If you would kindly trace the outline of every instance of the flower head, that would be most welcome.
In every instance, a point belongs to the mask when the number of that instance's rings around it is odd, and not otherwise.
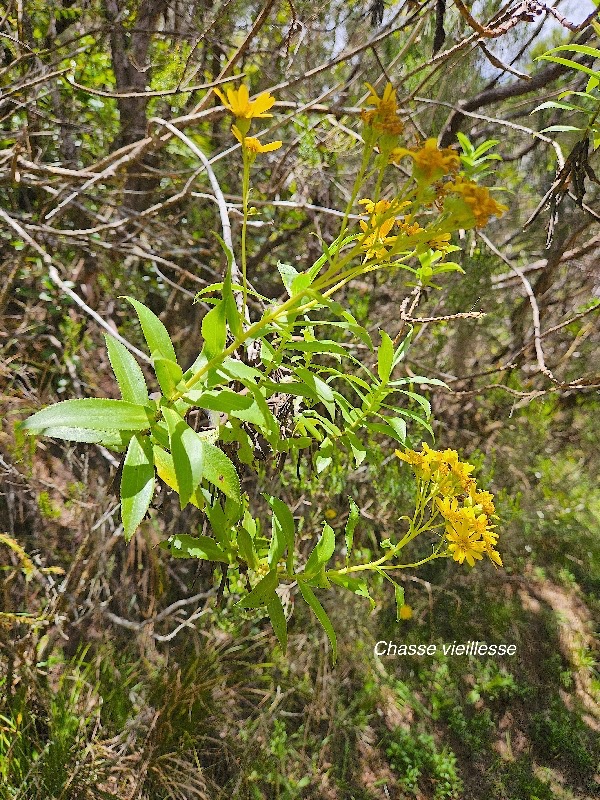
[[[265,144],[262,144],[256,137],[244,136],[237,126],[233,124],[232,128],[232,132],[236,138],[248,152],[253,157],[260,153],[271,152],[278,149],[282,146],[282,141],[277,141]]]
[[[362,110],[361,117],[364,123],[375,130],[376,132],[393,136],[397,136],[403,132],[404,126],[397,116],[397,103],[395,90],[393,89],[392,84],[388,82],[384,90],[382,97],[379,97],[374,87],[367,83],[370,93],[365,103],[368,106],[375,106],[370,110]]]
[[[485,543],[473,529],[469,519],[463,518],[457,520],[451,524],[447,524],[445,533],[448,544],[448,549],[452,555],[454,560],[461,564],[466,560],[469,566],[474,566],[476,560],[481,560],[486,547]]]
[[[492,216],[502,216],[508,207],[498,202],[491,196],[488,188],[478,185],[471,181],[466,180],[459,175],[453,183],[447,185],[446,192],[458,195],[463,202],[467,207],[470,214],[475,222],[475,227],[481,228],[488,224],[489,220]]]
[[[249,92],[246,85],[242,84],[237,90],[233,89],[226,89],[227,98],[217,87],[213,90],[217,95],[228,110],[238,119],[267,118],[273,115],[266,113],[275,103],[275,98],[267,92],[260,95],[254,100],[249,100]]]
[[[460,159],[457,153],[450,148],[439,149],[435,138],[430,138],[425,141],[422,147],[417,149],[395,148],[390,155],[390,160],[394,163],[398,163],[404,156],[412,158],[414,165],[414,177],[419,181],[431,183],[446,175],[457,171],[460,166]]]
[[[402,604],[398,611],[398,615],[399,619],[404,620],[408,620],[412,618],[413,614],[413,610],[411,606],[407,604]]]

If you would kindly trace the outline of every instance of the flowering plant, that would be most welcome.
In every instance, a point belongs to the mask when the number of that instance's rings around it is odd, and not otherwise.
[[[292,510],[278,497],[267,497],[272,514],[270,534],[263,531],[249,495],[242,490],[239,473],[265,459],[313,459],[317,473],[329,469],[335,449],[344,449],[358,467],[368,457],[374,435],[406,445],[408,422],[432,434],[428,399],[414,391],[415,385],[443,384],[435,378],[394,376],[410,346],[413,327],[409,319],[393,337],[381,330],[379,345],[335,297],[349,282],[372,271],[407,271],[418,295],[437,275],[463,269],[447,256],[460,248],[451,242],[458,229],[480,227],[507,209],[474,181],[469,159],[452,149],[439,149],[432,138],[409,149],[401,140],[404,130],[393,88],[388,84],[380,98],[372,86],[363,113],[363,155],[336,239],[323,245],[323,254],[303,273],[286,263],[277,265],[288,298],[277,304],[256,292],[248,282],[247,268],[250,168],[259,156],[277,151],[280,141],[265,144],[249,134],[253,120],[268,117],[276,99],[266,92],[252,100],[246,86],[215,93],[235,119],[231,129],[242,151],[243,218],[239,245],[241,272],[237,266],[225,200],[217,182],[215,192],[223,224],[224,278],[199,294],[212,307],[202,321],[202,348],[192,366],[182,369],[167,329],[151,310],[134,298],[127,298],[137,313],[160,391],[152,396],[138,362],[121,342],[107,336],[108,352],[122,399],[79,399],[60,402],[34,414],[22,424],[29,433],[81,442],[98,443],[123,454],[120,490],[124,535],[129,540],[148,513],[158,479],[179,495],[181,508],[191,504],[201,510],[211,535],[194,531],[173,535],[161,545],[174,557],[197,558],[220,564],[233,580],[241,608],[265,608],[283,649],[287,640],[287,597],[297,588],[329,636],[335,659],[336,634],[314,590],[334,585],[370,599],[369,575],[379,575],[394,585],[400,616],[407,614],[402,590],[392,574],[444,556],[472,566],[485,555],[500,566],[492,495],[477,488],[470,465],[460,461],[455,451],[434,451],[425,443],[420,453],[407,449],[396,453],[413,468],[418,483],[414,515],[398,519],[408,530],[382,543],[383,555],[365,564],[354,547],[354,534],[361,512],[352,499],[344,534],[345,562],[335,564],[336,534],[328,522],[307,557],[303,552]],[[352,356],[350,344],[315,335],[326,326],[342,329],[374,354],[374,368]],[[383,176],[407,158],[413,169],[394,197],[382,197]],[[418,536],[434,540],[431,553],[411,563],[399,563],[400,552]],[[191,422],[199,413],[211,421],[200,427]],[[248,298],[255,300],[251,316]]]

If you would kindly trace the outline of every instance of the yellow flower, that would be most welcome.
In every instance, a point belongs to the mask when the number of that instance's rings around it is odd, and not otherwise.
[[[482,540],[477,538],[477,534],[473,530],[469,520],[467,519],[459,519],[451,524],[447,524],[446,529],[446,538],[448,541],[448,549],[451,553],[454,560],[461,564],[466,560],[469,566],[473,567],[476,560],[481,560],[487,544]]]
[[[385,200],[381,200],[376,203],[370,200],[364,199],[359,202],[365,205],[371,216],[368,222],[364,220],[359,220],[359,224],[365,236],[361,241],[361,247],[366,253],[366,259],[369,260],[374,258],[383,259],[387,256],[389,247],[395,242],[396,237],[387,237],[395,223],[394,215],[381,219],[381,215],[386,213],[392,206],[392,202]]]
[[[361,113],[361,118],[366,125],[381,133],[396,136],[402,133],[404,129],[404,124],[397,118],[397,104],[396,95],[391,83],[388,82],[380,99],[376,91],[370,84],[366,84],[370,91],[370,94],[365,103],[368,106],[374,106],[373,110],[363,110]]]
[[[488,188],[480,186],[459,176],[458,176],[454,182],[446,187],[446,191],[451,193],[458,194],[468,207],[475,221],[475,227],[481,228],[488,224],[490,217],[495,216],[500,217],[509,207],[497,202],[491,195]]]
[[[467,502],[474,506],[479,506],[483,512],[489,517],[495,514],[495,507],[493,501],[494,495],[489,492],[481,490],[478,490],[474,483],[469,489],[469,497],[467,498]]]
[[[403,604],[398,611],[398,615],[401,620],[408,620],[412,618],[413,614],[413,610],[411,606],[406,604]]]
[[[214,91],[220,99],[225,107],[233,113],[236,118],[241,119],[264,118],[271,117],[272,114],[264,113],[273,106],[275,102],[275,98],[267,92],[260,95],[254,100],[249,100],[249,93],[247,85],[243,84],[237,89],[226,89],[227,98],[219,89],[215,88]]]
[[[458,500],[454,498],[445,497],[442,499],[436,498],[436,504],[441,514],[448,522],[452,523],[460,519],[460,510],[458,507]]]
[[[413,159],[415,171],[413,176],[419,181],[423,180],[429,183],[458,170],[460,166],[460,159],[456,152],[450,148],[438,149],[436,139],[432,138],[426,140],[421,148],[415,149],[395,148],[390,155],[390,162],[397,163],[403,158],[407,156]]]
[[[392,208],[393,204],[392,202],[384,199],[375,202],[367,198],[364,198],[359,201],[359,205],[364,205],[367,213],[371,215],[376,215],[380,216]]]
[[[336,518],[337,517],[337,513],[333,508],[329,508],[325,510],[324,515],[327,519],[332,520]]]
[[[499,566],[503,566],[503,563],[499,553],[492,547],[486,544],[486,549],[485,551],[491,561]]]
[[[252,156],[255,156],[260,153],[270,152],[279,149],[282,145],[282,141],[277,141],[269,143],[263,145],[256,137],[243,136],[237,126],[232,125],[232,132],[235,137]]]

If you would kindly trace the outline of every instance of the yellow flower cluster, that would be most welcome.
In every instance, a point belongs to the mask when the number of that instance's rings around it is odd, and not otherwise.
[[[370,84],[366,84],[370,91],[370,94],[365,102],[366,106],[374,106],[369,110],[362,110],[361,114],[361,118],[366,126],[372,128],[375,132],[393,136],[398,136],[403,132],[404,126],[397,116],[398,112],[396,94],[391,83],[388,82],[381,98],[377,94],[376,90]]]
[[[390,162],[398,164],[404,157],[410,157],[414,164],[414,177],[419,182],[431,183],[446,175],[457,172],[460,166],[460,159],[457,153],[450,148],[439,149],[434,138],[425,140],[422,147],[417,149],[395,148],[390,155]]]
[[[454,194],[458,194],[467,206],[475,219],[476,227],[481,228],[488,224],[490,217],[495,216],[502,216],[503,213],[508,210],[507,206],[497,202],[490,194],[489,189],[478,185],[459,176],[451,183],[445,187],[445,192],[449,192]]]
[[[365,236],[362,240],[361,245],[366,254],[366,260],[375,259],[384,259],[401,236],[408,240],[412,236],[413,242],[404,241],[405,246],[419,248],[426,246],[434,250],[446,251],[450,248],[451,236],[450,232],[429,232],[421,226],[419,222],[413,219],[413,214],[400,214],[411,202],[394,200],[390,201],[382,199],[376,202],[367,198],[359,200],[359,204],[365,206],[365,211],[369,216],[369,220],[359,220],[359,224]],[[398,236],[389,236],[395,224],[398,231]]]
[[[466,562],[471,567],[485,555],[496,565],[502,566],[501,558],[495,547],[499,537],[489,519],[496,518],[492,494],[478,489],[475,480],[471,475],[474,469],[473,465],[460,461],[457,452],[453,450],[435,451],[423,442],[421,453],[408,449],[404,452],[396,450],[396,455],[411,466],[416,476],[422,484],[428,484],[424,494],[432,503],[432,520],[439,513],[443,520],[444,534],[448,552],[460,564]]]
[[[253,118],[267,118],[273,115],[266,112],[275,104],[275,98],[267,92],[260,95],[254,100],[250,100],[247,86],[242,84],[238,90],[226,89],[226,97],[217,87],[213,90],[221,100],[223,104],[236,118],[236,124],[232,125],[232,133],[246,151],[252,162],[259,153],[271,152],[278,149],[283,145],[280,140],[263,145],[256,137],[247,136]]]

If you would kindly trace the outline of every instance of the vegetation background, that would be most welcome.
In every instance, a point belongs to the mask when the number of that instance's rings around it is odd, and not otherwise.
[[[538,106],[566,90],[585,91],[590,72],[535,58],[561,42],[598,46],[594,3],[364,1],[182,2],[178,0],[18,0],[0,5],[0,311],[0,567],[0,798],[8,800],[290,798],[460,798],[466,800],[581,800],[600,797],[600,684],[596,667],[600,577],[600,488],[598,482],[598,305],[600,296],[597,143],[579,146],[596,110],[584,97],[583,110]],[[511,210],[482,233],[466,234],[459,257],[466,275],[446,275],[442,290],[428,292],[418,311],[423,319],[479,309],[485,317],[419,325],[405,371],[442,378],[450,388],[430,389],[437,443],[467,454],[498,499],[504,567],[463,568],[438,560],[402,579],[413,617],[396,622],[394,594],[381,585],[373,613],[361,598],[337,594],[324,601],[338,633],[339,663],[332,667],[325,635],[300,608],[292,623],[288,655],[281,655],[267,618],[235,608],[233,597],[216,606],[218,579],[211,568],[169,558],[155,545],[167,535],[199,526],[199,517],[166,494],[128,546],[123,540],[113,479],[118,462],[101,447],[22,438],[14,424],[44,404],[71,397],[118,396],[102,340],[103,323],[142,348],[141,335],[123,295],[135,296],[159,314],[173,335],[181,363],[192,363],[206,306],[192,301],[196,292],[222,274],[218,215],[202,165],[156,118],[173,122],[209,157],[229,203],[239,208],[240,152],[232,152],[229,123],[204,85],[241,73],[254,93],[269,90],[278,97],[267,129],[285,145],[255,165],[249,275],[265,296],[281,295],[277,259],[304,269],[320,255],[319,236],[328,241],[356,170],[356,135],[365,82],[395,85],[407,122],[407,140],[436,136],[447,147],[463,132],[475,144],[496,138],[494,178]],[[352,495],[362,511],[356,536],[366,550],[388,537],[411,502],[412,481],[393,453],[395,444],[381,436],[378,457],[356,469],[339,454],[326,474],[265,464],[256,493],[277,489],[294,508],[309,550],[324,517],[341,532]],[[388,276],[353,284],[345,297],[357,319],[371,331],[398,329],[406,278]],[[415,644],[475,640],[517,644],[515,657],[376,658],[373,644],[382,639]],[[578,52],[576,62],[593,71],[594,57]]]

